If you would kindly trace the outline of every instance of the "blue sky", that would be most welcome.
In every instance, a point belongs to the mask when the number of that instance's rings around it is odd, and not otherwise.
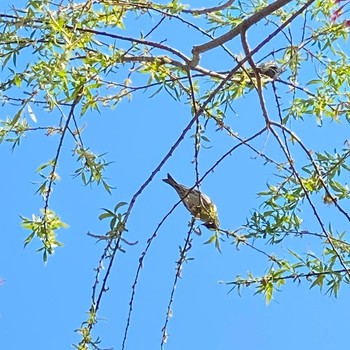
[[[88,113],[82,122],[87,124],[84,136],[85,143],[97,154],[108,152],[106,158],[113,161],[106,174],[114,189],[111,196],[99,186],[85,187],[71,176],[78,165],[72,156],[73,142],[69,141],[65,146],[58,172],[61,178],[54,189],[50,205],[70,227],[66,230],[60,230],[58,239],[65,244],[44,264],[40,254],[34,251],[40,246],[34,241],[24,249],[23,242],[28,233],[20,227],[20,215],[29,217],[44,205],[36,193],[37,187],[34,183],[40,180],[35,171],[38,166],[54,156],[58,138],[38,133],[28,135],[13,153],[5,142],[0,147],[1,166],[0,185],[3,201],[1,213],[0,276],[5,281],[0,288],[0,336],[2,348],[12,350],[24,348],[40,350],[59,350],[69,348],[80,340],[75,331],[87,317],[95,268],[104,246],[86,235],[87,231],[101,235],[108,230],[108,223],[97,220],[102,208],[113,208],[117,202],[128,201],[153,170],[187,124],[190,116],[189,107],[160,94],[150,99],[148,93],[137,93],[131,103],[123,102],[113,110],[105,110],[100,114]],[[253,295],[253,289],[244,290],[240,296],[218,281],[229,281],[250,271],[262,275],[269,265],[266,259],[243,246],[239,251],[227,241],[222,244],[222,255],[211,245],[203,244],[211,234],[203,228],[203,236],[194,236],[189,256],[195,259],[185,264],[175,295],[172,317],[168,327],[169,339],[165,349],[171,350],[180,349],[225,350],[237,348],[248,349],[322,349],[346,347],[347,316],[350,305],[348,286],[343,286],[337,299],[324,295],[304,282],[300,285],[290,281],[267,307],[262,295]],[[178,200],[174,191],[160,180],[169,172],[178,180],[189,185],[194,181],[192,138],[187,137],[136,203],[128,228],[128,240],[140,242],[134,246],[123,246],[128,252],[118,255],[99,314],[100,320],[94,333],[102,339],[101,347],[119,349],[124,331],[132,285],[139,259],[148,239],[166,213]],[[147,254],[139,280],[126,348],[132,350],[160,348],[161,335],[179,253],[179,245],[183,245],[188,229],[189,213],[180,205],[165,223]],[[275,168],[264,166],[262,161],[243,148],[229,156],[202,184],[202,188],[217,203],[222,227],[234,229],[242,225],[251,210],[258,207],[261,201],[255,194],[265,189],[266,181],[274,181]],[[326,122],[322,128],[311,117],[293,125],[300,136],[305,137],[310,148],[327,149],[342,148],[348,134],[348,125]],[[238,116],[231,112],[227,118],[244,137],[256,129],[262,118],[257,116],[256,97],[248,96],[236,103]],[[200,153],[200,170],[203,174],[222,153],[234,145],[233,141],[213,129],[208,131],[212,147]],[[293,239],[288,244],[304,251],[318,249],[318,242]],[[268,253],[287,254],[287,242],[280,247],[262,246]],[[39,123],[45,124],[46,118],[51,118],[43,111],[35,110]],[[214,66],[219,63],[212,53],[202,62]],[[327,217],[332,218],[332,208],[323,206],[322,213]],[[316,229],[312,220],[306,217],[307,229]],[[2,109],[2,119],[11,113],[5,105]],[[20,6],[25,1],[11,0],[11,5]],[[260,150],[266,141],[262,139],[255,144]],[[0,11],[8,10],[8,4],[0,3]],[[272,145],[266,149],[276,156]],[[259,41],[261,33],[251,39]]]

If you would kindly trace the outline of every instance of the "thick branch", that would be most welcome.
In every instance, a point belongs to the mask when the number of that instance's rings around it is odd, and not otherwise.
[[[192,62],[199,62],[199,55],[204,52],[208,51],[221,45],[232,39],[258,22],[262,19],[279,9],[291,1],[292,0],[277,0],[254,14],[250,17],[245,20],[234,28],[225,34],[211,41],[204,44],[198,46],[194,46],[192,50],[193,57]]]

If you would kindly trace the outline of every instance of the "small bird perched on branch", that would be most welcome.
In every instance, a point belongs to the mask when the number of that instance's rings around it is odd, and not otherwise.
[[[178,194],[182,201],[185,206],[188,210],[196,219],[200,219],[208,229],[215,230],[219,229],[219,222],[217,210],[216,206],[208,196],[201,192],[195,189],[190,189],[190,188],[178,183],[174,180],[170,174],[167,174],[167,178],[162,180],[174,188]]]
[[[258,72],[267,76],[273,80],[277,79],[282,72],[283,72],[283,68],[279,67],[276,62],[272,61],[267,61],[269,62],[261,63],[258,67],[257,65]]]
[[[268,83],[274,81],[279,78],[280,74],[284,71],[284,68],[278,66],[278,64],[274,61],[269,61],[260,64],[256,66],[256,70],[255,72],[250,68],[246,68],[245,70],[241,70],[234,74],[232,78],[233,81],[240,84],[245,84],[249,88],[253,89],[256,81],[256,72],[261,76],[261,82],[263,86]]]

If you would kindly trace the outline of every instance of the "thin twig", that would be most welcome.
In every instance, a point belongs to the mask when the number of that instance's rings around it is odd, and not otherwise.
[[[191,237],[193,232],[193,228],[195,220],[192,220],[191,225],[186,238],[184,245],[180,250],[180,255],[179,259],[176,263],[177,266],[174,281],[171,290],[168,304],[167,309],[165,321],[161,331],[162,332],[161,349],[162,349],[167,341],[168,337],[167,327],[171,316],[172,316],[172,306],[174,299],[175,292],[178,282],[181,277],[181,274],[183,265],[187,260],[187,252],[191,249],[192,245],[192,241]]]

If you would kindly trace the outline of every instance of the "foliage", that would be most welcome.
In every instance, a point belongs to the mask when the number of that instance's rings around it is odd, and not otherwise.
[[[30,243],[35,236],[39,238],[43,245],[38,251],[43,251],[43,258],[44,262],[47,262],[48,256],[54,253],[54,249],[59,246],[62,246],[62,243],[56,240],[56,236],[55,231],[60,228],[67,228],[67,225],[61,221],[59,217],[51,210],[45,209],[47,210],[42,210],[42,215],[38,216],[32,215],[32,219],[21,217],[22,221],[22,226],[32,232],[25,240],[25,246]]]
[[[0,56],[2,68],[0,99],[11,115],[0,121],[0,143],[10,143],[12,150],[21,145],[23,137],[44,131],[46,136],[57,141],[56,153],[48,161],[38,166],[37,172],[41,178],[37,191],[44,203],[41,214],[30,219],[22,217],[22,226],[31,232],[25,241],[25,246],[37,237],[43,245],[39,248],[45,262],[56,246],[63,246],[56,238],[56,230],[67,226],[50,207],[53,187],[59,178],[57,171],[65,143],[74,144],[73,156],[78,165],[72,176],[80,178],[84,185],[101,185],[110,194],[113,189],[104,175],[111,162],[104,159],[109,153],[97,154],[83,141],[85,126],[91,115],[116,107],[124,100],[129,101],[139,92],[147,92],[150,98],[165,93],[180,104],[189,105],[192,115],[183,131],[158,165],[130,199],[125,212],[118,212],[125,202],[119,202],[113,210],[104,209],[99,218],[111,220],[106,235],[90,235],[106,243],[98,265],[93,288],[94,292],[88,318],[78,331],[82,338],[77,349],[98,348],[99,339],[93,340],[92,331],[98,320],[97,314],[117,252],[126,252],[121,244],[134,245],[127,241],[127,223],[140,196],[194,128],[194,166],[197,186],[238,149],[246,148],[275,174],[258,194],[262,204],[245,215],[234,231],[220,227],[207,242],[221,252],[221,244],[232,243],[238,247],[245,246],[266,260],[267,268],[261,276],[250,271],[245,278],[238,274],[233,281],[223,282],[241,293],[244,288],[253,287],[256,294],[264,294],[267,304],[288,280],[309,283],[310,288],[318,287],[331,295],[337,296],[342,285],[350,283],[350,244],[343,226],[350,223],[350,215],[346,205],[350,196],[348,185],[350,149],[348,141],[344,141],[342,149],[323,150],[321,145],[312,152],[299,127],[312,120],[320,127],[329,122],[347,127],[350,120],[349,95],[348,91],[350,63],[346,48],[350,22],[346,17],[348,1],[318,0],[296,1],[278,0],[269,4],[265,1],[229,1],[210,8],[196,9],[175,0],[166,4],[140,0],[61,1],[56,4],[45,0],[29,0],[24,9],[16,9],[0,14]],[[234,145],[220,156],[205,173],[199,174],[199,154],[205,155],[210,137],[214,132]],[[167,329],[174,292],[184,262],[191,247],[191,233],[202,231],[191,221],[186,242],[181,249],[163,333],[162,347],[167,340]],[[129,312],[122,348],[124,348],[132,313],[136,287],[144,258],[171,210],[152,233],[140,258],[131,296]],[[319,253],[289,249],[282,259],[275,251],[295,237],[318,241]],[[185,27],[191,32],[185,44],[176,44],[176,35],[161,30],[168,23],[175,29]],[[232,116],[244,120],[245,99],[257,106],[256,114],[242,122],[250,128],[241,128],[232,122]],[[206,66],[205,59],[212,51],[225,57],[214,67]],[[252,49],[247,34],[254,35],[260,30],[265,36]],[[32,110],[35,105],[52,118],[38,118]],[[305,220],[319,228],[311,233],[304,224]],[[326,205],[334,210],[331,218],[322,210]],[[195,37],[207,38],[204,44],[198,45]],[[138,26],[138,31],[128,25],[132,19]],[[190,57],[186,52],[188,45],[192,49]],[[236,49],[240,43],[241,53]],[[106,269],[101,268],[105,261]]]

